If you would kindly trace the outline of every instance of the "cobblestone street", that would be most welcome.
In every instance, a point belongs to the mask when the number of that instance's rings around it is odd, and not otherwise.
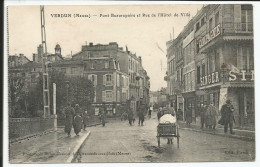
[[[129,126],[128,121],[111,121],[104,127],[99,126],[95,127],[90,127],[91,134],[82,146],[74,162],[184,162],[207,161],[250,161],[254,160],[255,154],[254,150],[255,145],[253,141],[243,141],[243,140],[203,133],[194,132],[186,129],[180,129],[180,149],[177,148],[176,139],[173,140],[173,145],[168,145],[166,139],[161,141],[161,148],[158,149],[156,135],[156,127],[158,123],[154,113],[153,119],[146,119],[144,126],[138,126],[138,122],[135,122],[134,126]]]

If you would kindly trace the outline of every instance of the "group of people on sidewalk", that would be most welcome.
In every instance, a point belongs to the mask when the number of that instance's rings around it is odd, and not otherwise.
[[[84,111],[84,113],[77,103],[74,108],[69,104],[64,108],[65,122],[65,134],[66,132],[68,136],[71,136],[71,132],[72,126],[77,137],[81,131],[82,127],[85,132],[86,128],[89,116],[88,118],[88,115],[87,110]]]
[[[201,121],[201,128],[204,128],[204,124],[206,128],[215,129],[217,125],[217,123],[223,125],[224,125],[224,133],[227,133],[228,127],[230,128],[230,133],[233,134],[234,134],[233,129],[233,122],[235,122],[234,116],[233,111],[234,113],[234,108],[230,100],[226,100],[226,104],[225,104],[221,107],[220,114],[219,113],[218,109],[212,104],[214,103],[210,103],[210,105],[208,105],[205,103],[202,105],[200,113]],[[218,117],[221,113],[221,117],[218,122]]]

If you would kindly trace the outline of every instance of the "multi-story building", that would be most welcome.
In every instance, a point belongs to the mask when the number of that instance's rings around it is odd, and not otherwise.
[[[120,71],[120,67],[119,62],[112,58],[108,57],[100,57],[96,58],[91,58],[83,60],[67,60],[55,62],[50,65],[54,68],[63,72],[64,72],[67,77],[76,77],[74,76],[87,77],[93,83],[94,89],[94,101],[92,104],[97,115],[100,108],[104,108],[108,116],[113,116],[123,114],[119,110],[122,104],[126,102],[129,98],[129,86],[128,75]]]
[[[184,83],[183,96],[185,97],[186,92],[195,92],[195,98],[194,96],[190,99],[185,98],[185,105],[189,105],[194,107],[193,117],[197,117],[199,111],[202,104],[206,104],[213,103],[219,110],[226,100],[226,99],[230,99],[235,107],[235,118],[238,126],[254,127],[254,71],[253,38],[253,12],[252,5],[228,4],[220,4],[216,5],[208,5],[202,8],[186,26],[180,35],[184,37],[183,39],[184,67],[183,71]]]
[[[74,55],[72,57],[73,60],[86,60],[92,58],[98,58],[107,57],[115,59],[119,63],[120,71],[123,73],[127,74],[129,77],[129,95],[130,105],[132,109],[136,112],[138,106],[141,102],[148,102],[149,94],[148,96],[149,92],[150,91],[146,90],[150,88],[149,76],[148,78],[146,71],[143,69],[142,64],[142,59],[129,51],[127,47],[125,52],[121,46],[120,48],[116,42],[111,42],[107,45],[103,45],[99,44],[93,45],[95,44],[91,43],[82,46],[82,50]]]

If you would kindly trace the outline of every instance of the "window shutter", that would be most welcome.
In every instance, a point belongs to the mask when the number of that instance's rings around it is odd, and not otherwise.
[[[103,85],[106,85],[106,75],[103,75]]]
[[[241,5],[234,5],[234,22],[236,23],[240,23],[241,21]]]
[[[94,75],[94,85],[97,86],[97,75]]]
[[[106,102],[106,92],[104,91],[102,91],[102,102]]]

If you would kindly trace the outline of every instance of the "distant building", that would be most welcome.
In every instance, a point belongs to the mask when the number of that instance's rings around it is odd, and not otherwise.
[[[49,61],[49,63],[57,61],[63,60],[63,58],[61,54],[61,48],[59,44],[57,44],[54,49],[55,51],[55,53],[54,54],[48,53],[47,54],[47,61]],[[43,46],[40,44],[37,48],[37,54],[34,53],[33,56],[33,61],[39,63],[43,62],[42,61],[42,57],[41,56],[43,53]]]
[[[12,67],[11,68],[20,66],[29,62],[31,61],[23,54],[19,54],[19,56],[17,55],[12,55],[8,56],[8,67]]]

